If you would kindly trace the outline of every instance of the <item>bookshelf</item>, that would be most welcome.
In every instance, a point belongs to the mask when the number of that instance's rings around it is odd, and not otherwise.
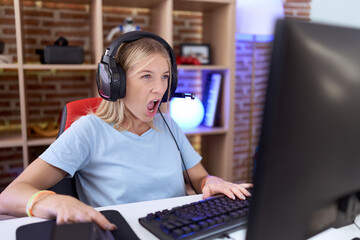
[[[197,66],[179,65],[178,69],[199,71],[205,74],[212,71],[220,71],[224,75],[221,97],[221,126],[212,128],[202,127],[184,132],[189,136],[201,135],[203,161],[204,165],[210,173],[232,181],[233,139],[235,56],[235,11],[236,0],[124,0],[120,1],[110,0],[67,0],[62,2],[74,4],[87,4],[90,18],[91,58],[90,62],[78,65],[61,64],[47,65],[35,64],[25,62],[24,51],[25,44],[24,39],[25,31],[23,27],[23,0],[13,0],[16,43],[16,53],[17,61],[12,64],[0,64],[0,71],[13,70],[17,71],[19,91],[20,119],[21,130],[0,132],[0,148],[15,147],[22,147],[23,164],[24,168],[34,159],[29,159],[29,148],[35,146],[45,146],[50,144],[56,139],[52,138],[29,138],[27,131],[29,111],[26,83],[26,72],[33,70],[56,71],[90,71],[94,78],[98,62],[104,50],[103,9],[107,7],[145,8],[149,10],[150,26],[148,30],[160,35],[172,45],[173,41],[173,11],[186,11],[201,12],[203,16],[202,36],[203,41],[211,45],[212,65]],[[45,3],[58,1],[44,0],[38,2]],[[97,95],[94,80],[93,95]]]

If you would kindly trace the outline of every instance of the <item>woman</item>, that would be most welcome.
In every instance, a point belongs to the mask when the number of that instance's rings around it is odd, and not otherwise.
[[[201,158],[196,152],[178,126],[168,117],[157,114],[158,108],[164,97],[168,100],[174,72],[172,65],[174,61],[173,57],[160,41],[153,38],[146,37],[120,44],[115,60],[126,72],[126,94],[115,102],[103,100],[97,111],[81,118],[75,122],[41,155],[26,168],[0,195],[0,213],[21,216],[26,215],[47,218],[57,218],[57,224],[77,222],[94,221],[105,229],[113,230],[117,227],[108,221],[104,216],[93,208],[94,207],[180,196],[186,195],[184,177],[183,173],[187,173],[196,192],[203,193],[204,198],[217,193],[223,193],[232,198],[238,197],[243,199],[251,194],[245,189],[252,186],[251,184],[234,184],[208,174],[200,162]],[[74,176],[75,171],[79,199],[42,190],[52,186],[68,175]],[[181,153],[177,150],[177,144]]]

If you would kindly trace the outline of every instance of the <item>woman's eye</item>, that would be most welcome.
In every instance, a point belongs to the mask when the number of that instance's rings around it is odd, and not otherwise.
[[[145,79],[150,79],[151,77],[151,75],[149,74],[147,74],[143,76],[141,77]]]
[[[163,74],[162,79],[167,79],[165,80],[169,79],[169,75],[164,75]]]

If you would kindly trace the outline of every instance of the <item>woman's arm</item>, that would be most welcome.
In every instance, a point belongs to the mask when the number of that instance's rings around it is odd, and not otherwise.
[[[202,180],[206,178],[209,174],[208,173],[202,165],[200,162],[193,167],[187,170],[188,173],[191,180],[191,182],[197,193],[202,193],[201,184],[202,184]],[[189,182],[189,180],[188,180],[185,172],[184,171],[184,175],[186,182]]]
[[[47,189],[55,184],[59,181],[66,176],[66,172],[49,164],[42,160],[43,159],[38,158],[27,167],[0,195],[0,213],[13,215],[16,216],[26,216],[26,211],[25,211],[27,202],[34,193],[40,190]]]
[[[41,190],[47,189],[58,182],[68,174],[66,172],[49,164],[42,159],[38,158],[27,167],[0,195],[0,214],[6,214],[16,216],[26,216],[26,207],[29,200],[35,193]],[[70,196],[45,193],[38,196],[33,204],[32,212],[34,216],[45,218],[56,218],[58,224],[67,223],[93,221],[100,225],[102,228],[112,230],[116,228],[116,226],[110,223],[102,214],[91,207]]]
[[[207,171],[204,168],[201,163],[199,163],[188,170],[189,176],[194,187],[198,193],[203,192],[203,198],[207,198],[213,195],[218,193],[222,193],[233,199],[235,198],[235,196],[241,199],[245,199],[247,197],[252,196],[247,189],[253,186],[251,183],[235,184],[224,180],[218,177],[209,175]]]

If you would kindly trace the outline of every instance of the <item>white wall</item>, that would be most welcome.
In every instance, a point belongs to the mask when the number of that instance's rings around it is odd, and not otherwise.
[[[284,14],[283,5],[283,0],[237,0],[236,7],[236,32],[242,34],[268,35],[273,35],[275,24],[276,19],[282,18]]]
[[[310,17],[312,21],[336,25],[352,27],[360,28],[360,0],[311,0],[311,12]]]

